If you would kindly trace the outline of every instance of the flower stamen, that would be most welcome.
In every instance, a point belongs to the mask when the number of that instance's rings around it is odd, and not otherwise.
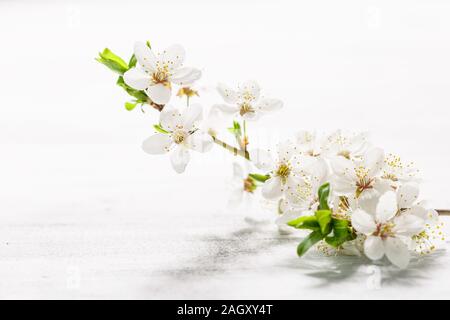
[[[245,102],[240,105],[239,115],[240,114],[242,116],[248,113],[254,113],[255,111],[255,109],[247,102]]]
[[[276,176],[280,177],[283,183],[285,183],[291,172],[291,170],[290,165],[285,163],[281,163],[275,173]]]

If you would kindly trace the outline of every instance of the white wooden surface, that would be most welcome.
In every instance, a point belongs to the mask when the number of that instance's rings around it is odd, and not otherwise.
[[[251,227],[245,222],[243,213],[227,210],[223,205],[225,195],[220,183],[207,184],[214,176],[202,176],[202,164],[194,165],[186,176],[171,176],[152,179],[152,162],[145,154],[132,166],[124,166],[128,157],[140,154],[140,150],[131,145],[103,146],[74,146],[6,146],[3,150],[14,157],[6,158],[6,164],[16,163],[14,169],[1,173],[10,184],[2,190],[0,225],[0,298],[15,298],[98,299],[102,298],[149,299],[169,298],[186,299],[245,298],[249,299],[360,298],[444,298],[450,297],[449,256],[445,251],[412,262],[409,270],[399,271],[389,266],[371,267],[367,260],[349,257],[330,258],[313,253],[299,260],[295,252],[298,236],[281,236],[270,226]]]
[[[221,101],[214,88],[218,81],[233,84],[250,79],[258,80],[268,96],[280,98],[285,102],[284,110],[249,127],[252,147],[285,138],[300,129],[331,131],[337,128],[371,132],[374,143],[417,163],[423,177],[422,195],[438,208],[450,208],[448,188],[450,155],[448,125],[450,98],[448,94],[450,6],[442,0],[385,1],[363,2],[264,0],[191,1],[173,0],[155,1],[133,0],[113,4],[109,1],[0,1],[0,36],[2,40],[0,93],[0,298],[416,298],[450,298],[450,259],[445,251],[414,262],[408,270],[400,271],[384,266],[374,268],[365,260],[350,258],[326,258],[313,254],[298,260],[295,250],[298,239],[278,236],[276,230],[266,227],[255,230],[244,222],[245,213],[225,209],[227,195],[224,181],[230,173],[230,157],[217,150],[206,156],[195,155],[185,175],[174,174],[166,157],[149,157],[140,150],[141,141],[153,132],[152,125],[158,122],[156,113],[126,112],[122,104],[129,98],[114,83],[116,78],[93,59],[99,50],[108,46],[123,57],[130,57],[134,41],[149,39],[158,51],[173,43],[182,43],[187,49],[187,65],[201,68],[204,73],[200,87],[207,87],[201,98],[205,108]]]

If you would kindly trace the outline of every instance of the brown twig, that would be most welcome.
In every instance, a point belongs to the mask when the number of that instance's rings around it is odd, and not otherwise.
[[[438,209],[436,210],[440,216],[450,216],[450,210],[446,209]]]
[[[232,153],[236,156],[238,155],[245,158],[245,159],[250,160],[250,156],[248,151],[234,147],[221,140],[217,139],[215,136],[211,135],[212,139],[213,139],[214,143],[224,148]]]

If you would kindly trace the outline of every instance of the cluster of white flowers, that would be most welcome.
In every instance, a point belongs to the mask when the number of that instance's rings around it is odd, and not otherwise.
[[[350,221],[356,239],[344,243],[342,253],[358,254],[363,253],[372,260],[379,260],[385,255],[392,263],[401,268],[408,266],[411,251],[425,253],[435,248],[435,243],[440,241],[443,236],[437,212],[419,201],[418,171],[410,164],[404,164],[400,158],[391,154],[386,155],[382,149],[372,146],[369,142],[366,134],[346,134],[339,131],[319,139],[314,133],[301,132],[291,141],[280,143],[275,152],[256,150],[250,153],[256,167],[267,172],[270,177],[262,187],[262,196],[280,201],[281,214],[277,222],[282,225],[302,216],[314,214],[319,205],[318,190],[324,183],[329,182],[331,186],[330,205],[333,217]]]
[[[246,199],[258,196],[277,204],[277,224],[286,227],[290,221],[310,216],[321,210],[320,187],[327,183],[330,187],[326,200],[326,211],[330,213],[329,219],[347,222],[350,238],[333,247],[319,237],[320,248],[338,253],[364,255],[373,260],[379,260],[385,256],[395,265],[403,269],[409,264],[411,252],[426,253],[435,249],[434,240],[439,240],[443,237],[437,212],[419,200],[418,172],[412,163],[404,163],[397,155],[387,154],[381,149],[370,144],[366,133],[356,134],[337,131],[329,135],[319,136],[312,132],[300,131],[291,139],[279,143],[274,150],[248,149],[249,139],[245,130],[247,121],[254,121],[265,115],[282,108],[283,104],[280,100],[264,97],[258,84],[253,81],[246,82],[234,89],[221,83],[216,87],[224,102],[212,105],[207,117],[203,118],[204,111],[199,104],[189,104],[189,98],[198,94],[191,85],[202,76],[198,69],[183,67],[185,52],[181,46],[175,44],[159,54],[154,54],[147,44],[136,43],[134,53],[138,64],[123,73],[123,81],[132,89],[145,92],[150,102],[161,106],[159,121],[155,128],[157,132],[143,142],[143,150],[150,154],[170,154],[171,165],[178,174],[184,172],[190,159],[190,150],[205,152],[211,149],[214,143],[249,161],[253,170],[247,172],[237,163],[233,163],[234,181],[230,202],[236,204]],[[217,139],[217,123],[224,118],[233,119],[232,132],[238,143],[236,147]],[[175,107],[170,104],[173,84],[180,86],[179,95],[187,95],[187,106]]]

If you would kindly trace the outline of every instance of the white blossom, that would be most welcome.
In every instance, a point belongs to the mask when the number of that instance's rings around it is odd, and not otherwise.
[[[149,154],[164,154],[170,152],[171,154],[170,158],[172,166],[177,173],[183,173],[190,159],[190,154],[189,150],[194,150],[200,152],[204,152],[210,150],[212,146],[212,138],[207,134],[202,131],[197,129],[196,125],[202,119],[202,106],[195,104],[186,108],[182,111],[171,106],[167,105],[162,111],[160,115],[160,127],[168,133],[157,133],[151,136],[144,141],[142,147],[145,152]]]
[[[126,72],[123,77],[126,84],[135,89],[140,90],[144,90],[151,100],[157,104],[164,105],[168,103],[171,97],[172,82],[182,86],[190,84],[201,77],[201,71],[197,69],[183,66],[185,55],[185,49],[179,45],[172,45],[161,53],[155,55],[151,49],[145,44],[141,42],[136,42],[134,49],[134,53],[138,63],[137,67],[132,68]]]
[[[259,85],[254,81],[248,81],[239,86],[237,90],[234,90],[223,84],[218,85],[218,91],[226,103],[227,104],[217,104],[212,107],[217,108],[226,114],[233,115],[237,115],[241,117],[245,120],[258,120],[262,115],[281,109],[283,105],[282,100],[261,97]]]
[[[424,228],[424,220],[412,214],[402,213],[399,209],[398,195],[392,191],[388,191],[379,198],[375,211],[367,212],[360,208],[354,212],[351,220],[353,228],[357,231],[367,236],[364,245],[364,252],[367,257],[373,260],[380,260],[385,254],[392,263],[400,268],[404,268],[409,264],[410,256],[408,245],[408,241],[411,237],[420,233]]]

